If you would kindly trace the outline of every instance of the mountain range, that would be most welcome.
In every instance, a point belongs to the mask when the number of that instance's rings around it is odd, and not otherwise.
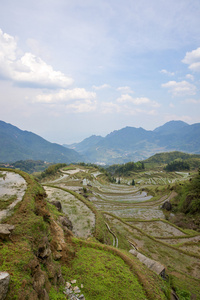
[[[200,154],[200,123],[190,125],[181,121],[171,121],[157,128],[152,131],[141,128],[127,127],[112,132],[105,137],[93,135],[85,139],[81,142],[70,145],[60,145],[55,143],[51,143],[39,136],[31,132],[21,130],[13,125],[0,121],[0,162],[14,162],[18,160],[43,160],[49,162],[63,162],[67,163],[86,162],[104,164],[127,163],[125,162],[143,160],[157,153],[175,151],[179,151],[196,154]]]
[[[152,131],[149,131],[142,128],[126,127],[112,132],[105,137],[97,136],[92,136],[79,143],[68,145],[66,147],[73,149],[85,157],[86,160],[95,163],[111,164],[118,163],[125,163],[131,161],[137,161],[145,159],[159,152],[180,151],[189,153],[200,154],[200,123],[190,125],[182,121],[170,121]]]
[[[49,162],[64,163],[78,162],[83,161],[81,155],[77,152],[71,149],[67,149],[67,148],[55,143],[51,143],[47,141],[41,137],[31,132],[23,131],[16,127],[10,124],[0,121],[0,162],[4,162],[8,163],[13,162],[20,160],[41,160]]]

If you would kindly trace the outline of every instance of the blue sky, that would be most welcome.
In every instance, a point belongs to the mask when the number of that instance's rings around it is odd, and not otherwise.
[[[171,120],[182,120],[190,124],[200,122],[200,4],[200,0],[142,0],[138,1],[130,0],[96,0],[74,1],[62,0],[20,0],[16,2],[12,0],[0,1],[0,119],[16,126],[23,130],[31,131],[52,142],[67,143],[78,142],[93,134],[104,136],[112,131],[128,126],[141,127],[148,130],[152,130]]]

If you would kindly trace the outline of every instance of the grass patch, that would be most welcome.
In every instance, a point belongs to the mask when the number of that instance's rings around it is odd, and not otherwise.
[[[123,260],[116,256],[110,253],[101,250],[89,248],[81,247],[77,253],[75,258],[69,268],[65,268],[65,273],[66,277],[71,278],[77,279],[77,284],[79,285],[84,284],[82,291],[86,299],[104,300],[119,299],[123,300],[132,299],[147,299],[144,291],[142,287],[139,283],[136,276],[133,275],[128,267]]]
[[[17,198],[17,196],[15,195],[13,195],[9,197],[6,195],[0,199],[0,210],[2,210],[7,209],[9,205],[13,203]]]

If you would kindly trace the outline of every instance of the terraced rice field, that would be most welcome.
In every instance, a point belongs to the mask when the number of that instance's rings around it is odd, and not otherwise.
[[[0,206],[0,222],[7,216],[11,214],[16,204],[20,201],[21,201],[27,186],[25,181],[23,177],[22,177],[18,174],[11,172],[0,172]]]
[[[147,172],[147,174],[139,175],[136,186],[125,184],[126,180],[121,184],[105,184],[100,180],[101,174],[93,169],[84,169],[83,167],[65,171],[62,177],[51,184],[57,187],[45,187],[50,201],[54,199],[62,202],[63,210],[72,222],[74,227],[73,231],[76,236],[85,239],[93,235],[95,224],[95,216],[86,205],[81,201],[67,192],[59,189],[60,188],[66,189],[84,195],[89,202],[102,214],[107,228],[107,233],[110,237],[110,244],[125,250],[136,249],[144,255],[161,263],[166,267],[167,275],[175,276],[177,281],[181,284],[185,281],[185,288],[189,290],[193,290],[200,299],[200,233],[193,231],[186,231],[177,227],[165,220],[165,215],[161,207],[164,202],[173,198],[176,194],[169,190],[159,196],[154,197],[146,192],[145,187],[153,185],[160,185],[164,186],[176,181],[184,180],[190,177],[188,173],[181,173],[170,175],[165,178],[161,172]]]

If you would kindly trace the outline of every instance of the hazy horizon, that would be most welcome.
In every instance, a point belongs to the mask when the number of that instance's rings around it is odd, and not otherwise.
[[[181,120],[189,124],[200,123],[200,75],[200,0],[176,0],[178,1],[142,0],[138,2],[127,0],[122,2],[111,0],[84,1],[52,0],[31,1],[20,0],[16,2],[9,0],[0,3],[0,102],[1,106],[0,119],[16,126],[23,130],[31,131],[51,142],[62,144],[70,144],[74,142],[79,142],[93,134],[105,136],[111,132],[128,126],[135,127],[141,127],[147,130],[153,130],[171,120]]]

